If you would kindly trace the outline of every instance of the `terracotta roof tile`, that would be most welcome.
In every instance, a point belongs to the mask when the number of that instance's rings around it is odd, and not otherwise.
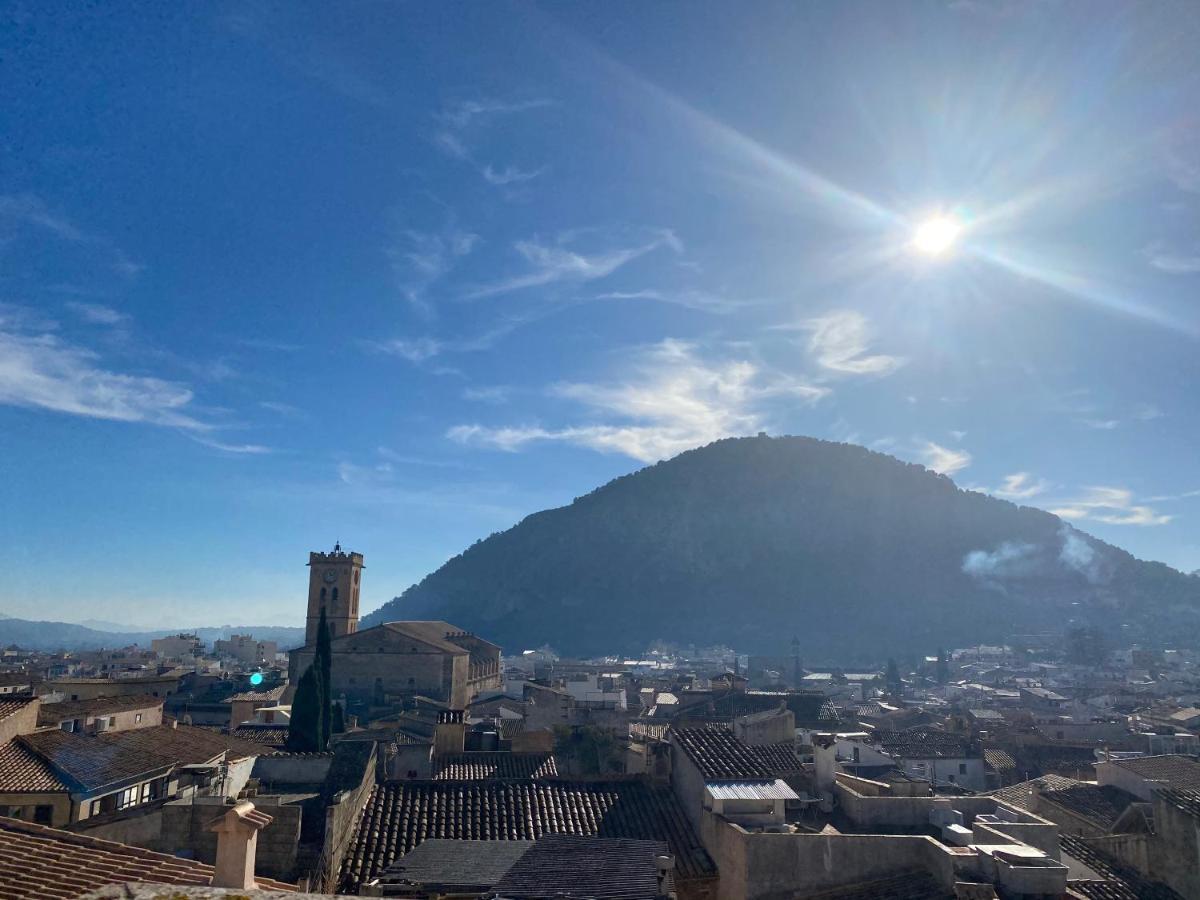
[[[652,900],[669,892],[659,889],[655,857],[669,854],[667,845],[660,841],[600,838],[558,834],[542,836],[516,861],[495,886],[496,895],[507,898],[594,898],[598,900]]]
[[[92,716],[104,716],[126,711],[163,706],[164,700],[150,695],[132,695],[134,696],[105,697],[81,701],[67,701],[42,705],[39,710],[38,724],[42,726],[56,726],[63,721],[75,719],[85,719]]]
[[[68,787],[61,781],[50,766],[37,755],[15,740],[0,746],[0,792],[10,793],[57,791],[67,791]]]
[[[784,742],[767,745],[749,745],[740,740],[729,729],[709,728],[671,729],[671,734],[697,766],[706,780],[740,780],[773,779],[780,776],[797,773],[803,770],[803,764],[792,742]]]
[[[1072,880],[1068,882],[1069,889],[1089,900],[1182,900],[1179,894],[1163,884],[1145,880],[1136,872],[1124,866],[1083,839],[1072,835],[1060,834],[1059,840],[1062,852],[1080,862],[1095,872],[1102,880]]]
[[[497,779],[523,779],[553,777],[558,775],[554,757],[549,753],[532,753],[478,751],[447,755],[434,760],[434,780],[451,781]]]
[[[1042,797],[1070,812],[1094,823],[1106,831],[1112,826],[1131,803],[1137,801],[1137,797],[1119,788],[1109,785],[1101,786],[1088,783],[1082,783],[1055,790],[1043,791]]]
[[[13,900],[38,900],[49,897],[76,898],[111,884],[135,882],[208,886],[214,873],[211,866],[118,843],[0,816],[0,897]],[[257,879],[260,889],[295,891],[294,886],[268,879]]]
[[[885,753],[897,757],[907,759],[938,758],[966,758],[979,755],[971,749],[969,741],[961,736],[935,730],[922,728],[905,731],[881,731],[876,733],[876,737]]]
[[[363,812],[342,868],[342,888],[350,889],[379,875],[397,859],[428,838],[483,840],[534,840],[545,834],[563,833],[599,837],[666,841],[676,858],[678,879],[710,878],[717,872],[668,787],[656,786],[638,778],[608,781],[573,782],[548,780],[463,782],[393,782],[376,786]]]
[[[1192,791],[1200,789],[1200,761],[1191,756],[1173,755],[1159,755],[1125,759],[1113,759],[1111,763],[1136,774],[1145,779],[1162,783],[1166,787]]]

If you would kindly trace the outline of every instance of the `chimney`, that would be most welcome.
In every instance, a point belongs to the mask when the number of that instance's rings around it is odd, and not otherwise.
[[[434,733],[434,745],[433,749],[435,757],[464,752],[465,740],[465,729],[464,712],[460,710],[445,710],[439,711]]]
[[[215,887],[251,890],[256,888],[254,877],[256,850],[258,832],[264,828],[272,821],[272,817],[256,809],[253,803],[245,800],[235,804],[209,825],[209,830],[216,832],[218,837],[215,871],[210,885]]]

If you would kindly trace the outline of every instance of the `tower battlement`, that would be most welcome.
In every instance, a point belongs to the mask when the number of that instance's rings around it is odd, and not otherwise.
[[[324,612],[331,637],[336,638],[357,631],[361,573],[364,567],[362,554],[344,551],[338,542],[331,552],[310,551],[308,565],[310,569],[307,624],[306,629],[306,646],[314,645],[321,617]]]

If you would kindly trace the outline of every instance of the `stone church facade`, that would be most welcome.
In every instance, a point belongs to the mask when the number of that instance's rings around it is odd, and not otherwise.
[[[294,686],[313,660],[317,627],[323,607],[330,627],[332,658],[332,695],[353,706],[381,708],[397,704],[417,695],[443,702],[453,709],[463,709],[476,694],[501,687],[500,647],[443,621],[392,622],[358,630],[358,598],[364,559],[361,554],[344,552],[338,545],[331,554],[311,553],[306,646],[289,652],[289,679]]]

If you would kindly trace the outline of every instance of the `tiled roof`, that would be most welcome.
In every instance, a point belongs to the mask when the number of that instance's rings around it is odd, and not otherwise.
[[[551,753],[475,751],[448,755],[434,759],[434,779],[444,781],[454,781],[496,779],[523,779],[553,777],[557,775],[555,760]]]
[[[1080,838],[1071,835],[1060,833],[1059,839],[1062,852],[1080,862],[1095,872],[1103,880],[1070,880],[1067,886],[1077,894],[1090,900],[1184,900],[1181,896],[1165,885],[1145,880],[1135,871],[1125,866]]]
[[[1044,791],[1042,795],[1045,799],[1071,812],[1096,824],[1105,830],[1109,829],[1131,803],[1136,801],[1137,797],[1117,787],[1108,785],[1102,786],[1086,783],[1080,783],[1056,790]]]
[[[640,740],[653,740],[660,741],[665,740],[670,727],[669,723],[662,722],[634,721],[629,723],[629,733],[632,738]]]
[[[67,788],[48,765],[37,755],[15,740],[0,746],[0,793],[59,791],[66,791]]]
[[[672,741],[680,746],[697,767],[705,781],[773,779],[774,773],[770,766],[765,762],[760,748],[748,746],[727,730],[686,728],[671,730]]]
[[[0,700],[0,720],[7,718],[25,708],[33,700],[29,698],[21,699],[6,699]]]
[[[679,879],[712,878],[717,872],[669,788],[637,779],[607,781],[441,782],[393,782],[376,786],[364,810],[342,867],[342,887],[347,889],[378,876],[397,858],[429,838],[484,840],[532,840],[544,834],[564,833],[600,837],[666,841],[675,857]]]
[[[286,690],[287,684],[281,684],[266,691],[250,691],[238,693],[227,698],[222,702],[231,703],[238,701],[274,702],[280,699]]]
[[[486,840],[488,841],[428,839],[393,863],[379,879],[384,883],[398,883],[436,887],[447,893],[467,893],[471,889],[487,889],[493,887],[522,855],[533,845],[533,841],[511,840]]]
[[[668,892],[659,890],[655,857],[669,854],[665,842],[651,840],[607,839],[583,836],[555,834],[543,836],[516,861],[495,887],[496,895],[507,898],[594,898],[598,900],[652,900]]]
[[[209,885],[214,869],[208,865],[122,844],[0,816],[0,896],[10,900],[43,900],[47,898],[77,898],[107,885],[128,882],[192,885]],[[260,878],[256,880],[261,888],[283,891],[295,891],[295,886]]]
[[[238,739],[269,747],[280,747],[286,745],[289,729],[287,725],[256,724],[243,724],[231,730],[229,734]]]
[[[1200,792],[1187,790],[1165,789],[1159,789],[1156,793],[1156,797],[1161,797],[1165,802],[1186,813],[1195,819],[1200,820]]]
[[[804,894],[811,900],[952,900],[955,896],[954,892],[943,887],[932,875],[924,871],[914,871],[897,874],[882,879],[850,885],[818,893]]]
[[[129,696],[105,697],[81,701],[68,701],[41,705],[37,723],[42,726],[55,726],[66,720],[83,719],[95,716],[106,716],[121,712],[148,708],[163,705],[164,700],[150,695],[133,695]]]
[[[884,752],[892,756],[903,759],[952,758],[966,758],[976,755],[970,748],[969,741],[960,736],[930,729],[922,728],[904,731],[876,731],[876,736]]]
[[[1113,759],[1111,763],[1134,773],[1147,780],[1161,782],[1167,787],[1185,790],[1200,790],[1200,763],[1195,758],[1181,755],[1161,755],[1122,759]]]
[[[158,773],[175,765],[207,763],[228,750],[230,759],[264,754],[264,747],[234,737],[184,725],[172,726],[154,726],[126,731],[91,734],[70,733],[55,729],[40,731],[15,738],[53,766],[60,776],[64,775],[84,790],[88,791],[145,774]]]
[[[1006,751],[998,748],[983,749],[983,754],[985,762],[989,767],[998,772],[1002,772],[1015,770],[1017,767],[1016,763],[1012,756]]]
[[[783,703],[794,715],[797,726],[824,724],[838,721],[838,716],[832,704],[822,692],[791,692],[783,693],[761,692],[732,692],[714,697],[712,703],[715,715],[733,718],[776,709]]]
[[[1030,800],[1036,789],[1040,792],[1060,790],[1072,787],[1084,783],[1077,780],[1056,775],[1046,775],[1039,778],[1014,784],[1004,788],[989,792],[988,795],[1011,806],[1030,811]]]

